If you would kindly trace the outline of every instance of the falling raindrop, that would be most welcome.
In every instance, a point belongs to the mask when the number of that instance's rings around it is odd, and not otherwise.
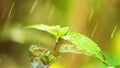
[[[90,11],[89,17],[89,21],[91,21],[93,17],[95,10],[93,7]]]
[[[11,6],[10,9],[10,10],[7,17],[9,18],[11,14],[15,4],[15,1],[14,1]]]
[[[99,23],[99,21],[95,26],[91,35],[91,39],[93,37],[98,27]]]
[[[38,3],[38,0],[35,0],[34,5],[33,3],[32,7],[30,11],[30,15],[32,13]]]
[[[1,20],[3,20],[5,16],[6,13],[6,9],[4,9],[3,14],[2,12]]]
[[[112,39],[117,29],[117,25],[116,25],[113,30],[111,36]]]
[[[49,10],[48,18],[48,21],[52,20],[53,16],[54,16],[55,8],[54,6],[50,8],[52,9]]]

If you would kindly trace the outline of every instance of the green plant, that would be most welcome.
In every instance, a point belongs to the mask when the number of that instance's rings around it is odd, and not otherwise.
[[[58,58],[61,53],[68,52],[78,54],[83,54],[94,57],[98,59],[106,65],[107,65],[107,63],[102,51],[101,50],[96,43],[89,38],[84,35],[81,34],[77,32],[70,32],[68,27],[62,27],[62,28],[58,25],[54,26],[50,26],[42,24],[38,25],[27,26],[29,27],[27,28],[33,28],[48,32],[49,33],[55,36],[56,40],[55,46],[54,47],[52,51],[44,47],[37,45],[33,45],[31,46],[29,51],[30,51],[31,56],[36,58],[35,63],[36,61],[38,62],[42,61],[42,63],[46,65],[50,65],[52,63]],[[72,44],[66,44],[58,46],[58,43],[60,39],[62,39],[70,42]]]

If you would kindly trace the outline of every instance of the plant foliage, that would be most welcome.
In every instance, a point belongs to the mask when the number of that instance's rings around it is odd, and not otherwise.
[[[42,24],[40,25],[35,25],[29,26],[29,28],[33,28],[48,32],[49,33],[55,36],[56,38],[56,42],[59,42],[60,37],[61,38],[68,41],[72,43],[72,45],[67,45],[69,44],[62,45],[58,48],[57,52],[63,53],[66,52],[74,53],[79,54],[83,54],[94,57],[98,59],[104,63],[105,64],[107,64],[104,56],[102,51],[96,43],[92,40],[84,35],[81,34],[77,32],[68,32],[68,29],[70,28],[66,27],[62,27],[62,28],[58,25],[54,26],[50,26]],[[36,55],[40,54],[38,53],[32,52]],[[30,50],[31,52],[33,51],[31,50]]]

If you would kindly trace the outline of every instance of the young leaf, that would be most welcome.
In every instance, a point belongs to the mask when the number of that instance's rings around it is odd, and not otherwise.
[[[58,39],[65,35],[68,31],[68,27],[64,27],[62,28],[58,25],[54,26],[50,26],[42,24],[38,25],[34,25],[27,27],[29,28],[33,28],[45,31],[55,36],[56,37],[56,41],[58,41]]]
[[[77,45],[77,49],[72,48],[75,50],[73,52],[80,54],[80,53],[95,57],[102,61],[102,62],[106,64],[106,61],[104,56],[101,50],[96,43],[92,41],[92,40],[85,36],[80,34],[80,33],[73,32],[69,32],[68,34],[62,37],[64,39],[76,45],[75,48]],[[79,51],[81,52],[76,52]],[[67,47],[69,47],[68,45]],[[66,45],[65,44],[65,46],[66,46]]]
[[[82,54],[83,53],[80,47],[73,45],[75,44],[68,43],[64,43],[66,44],[61,44],[58,50],[60,54],[61,53],[69,53]]]

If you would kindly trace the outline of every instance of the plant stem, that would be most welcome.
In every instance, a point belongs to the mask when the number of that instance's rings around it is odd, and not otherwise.
[[[58,42],[56,42],[53,50],[56,51],[58,47]]]

